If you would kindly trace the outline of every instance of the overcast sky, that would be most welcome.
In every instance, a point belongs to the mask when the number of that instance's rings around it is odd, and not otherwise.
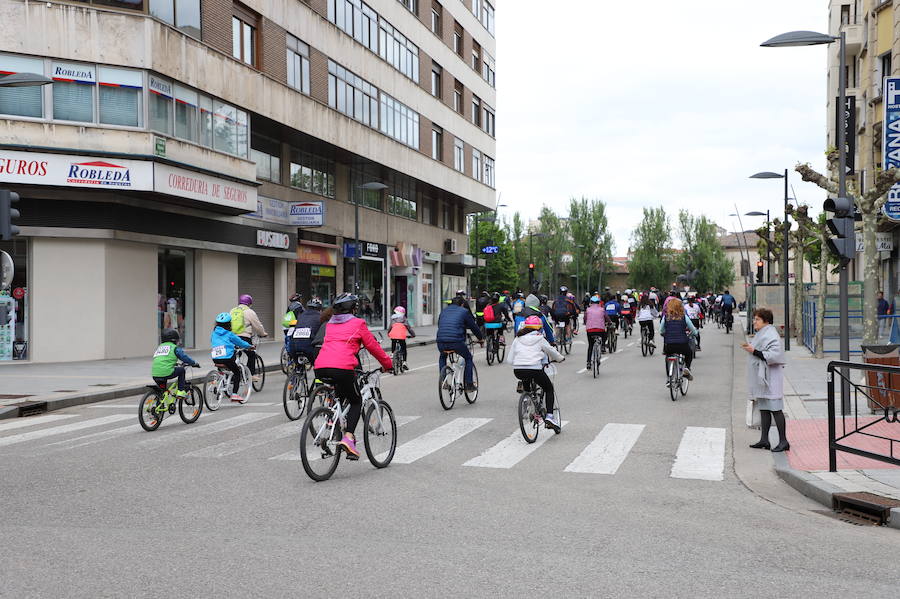
[[[783,213],[783,180],[750,180],[747,176],[760,171],[790,171],[790,180],[800,201],[819,209],[824,197],[818,188],[802,181],[792,169],[797,162],[809,162],[818,169],[824,169],[827,47],[761,48],[758,44],[780,33],[795,30],[827,31],[828,0],[758,0],[735,2],[645,0],[641,2],[602,0],[506,0],[498,3],[496,24],[498,105],[497,187],[506,216],[517,210],[527,218],[535,218],[544,204],[563,210],[571,196],[599,198],[606,202],[617,256],[626,255],[632,230],[640,220],[643,206],[663,206],[673,219],[681,208],[709,217],[728,230],[740,230],[733,213],[735,202],[741,213],[757,210]],[[762,225],[764,218],[743,217],[746,229]]]

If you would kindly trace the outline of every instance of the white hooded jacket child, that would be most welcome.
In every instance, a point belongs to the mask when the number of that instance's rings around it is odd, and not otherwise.
[[[547,357],[560,362],[565,358],[549,344],[540,330],[535,330],[524,335],[515,337],[509,352],[509,363],[516,369],[532,369],[539,370],[543,368],[543,364],[548,361]]]

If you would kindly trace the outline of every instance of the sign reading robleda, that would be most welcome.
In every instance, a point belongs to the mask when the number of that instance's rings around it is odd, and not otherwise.
[[[883,96],[884,116],[883,121],[883,166],[885,170],[893,167],[900,168],[900,77],[885,77],[884,81]],[[888,192],[888,198],[883,208],[884,215],[891,220],[900,221],[900,184],[895,184]]]
[[[325,210],[323,201],[306,201],[304,202],[294,203],[290,204],[289,223],[291,225],[301,227],[315,227],[324,226],[324,220]]]

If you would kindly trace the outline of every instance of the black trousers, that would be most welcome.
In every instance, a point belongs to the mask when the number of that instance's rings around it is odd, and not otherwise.
[[[250,371],[251,375],[256,375],[256,352],[253,350],[246,349],[248,350],[244,350],[247,356],[248,361],[247,364]],[[244,340],[248,343],[252,344],[252,338],[243,336],[240,338]]]
[[[236,357],[232,356],[231,358],[225,359],[214,360],[214,362],[217,366],[220,365],[225,367],[232,372],[232,394],[237,394],[240,386],[241,372],[236,361]]]
[[[548,415],[553,412],[555,399],[553,384],[544,369],[526,369],[514,368],[514,374],[518,379],[523,381],[525,390],[530,390],[532,381],[537,383],[545,392],[545,402]]]
[[[607,332],[605,331],[594,332],[588,331],[588,339],[587,360],[590,361],[592,356],[592,353],[595,342],[599,339],[601,344],[605,343],[607,338]]]
[[[690,369],[693,357],[690,347],[688,343],[665,343],[664,346],[663,353],[667,356],[677,354],[682,354],[685,358],[685,366]]]
[[[340,400],[349,403],[350,407],[347,417],[347,427],[344,432],[354,433],[361,415],[362,398],[356,382],[356,376],[354,370],[349,370],[333,368],[315,368],[316,377],[323,380],[328,380],[334,383],[336,395]]]
[[[396,351],[398,347],[400,348],[401,356],[404,363],[407,359],[407,343],[405,339],[391,339],[391,351],[392,353]]]
[[[650,320],[643,321],[638,321],[642,329],[647,329],[648,333],[648,339],[652,341],[654,338],[654,322],[656,321]]]
[[[178,390],[185,391],[188,389],[185,375],[185,368],[180,366],[176,366],[171,374],[165,377],[153,377],[155,382],[164,385],[169,380],[177,377],[178,380],[177,385]]]

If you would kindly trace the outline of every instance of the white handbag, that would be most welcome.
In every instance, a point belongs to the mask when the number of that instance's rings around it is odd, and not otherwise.
[[[760,420],[760,413],[756,399],[749,398],[747,399],[746,414],[746,424],[748,428],[754,428],[758,429],[761,425]]]

